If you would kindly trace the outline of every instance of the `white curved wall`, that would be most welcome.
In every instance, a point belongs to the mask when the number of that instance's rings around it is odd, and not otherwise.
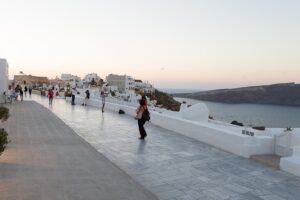
[[[295,175],[300,176],[300,136],[299,129],[295,130],[293,130],[292,133],[290,133],[292,137],[291,138],[291,145],[293,149],[292,156],[290,157],[285,157],[280,159],[280,168],[285,171],[289,172]],[[298,134],[297,132],[298,130]]]
[[[207,122],[208,120],[209,115],[209,111],[207,107],[204,103],[198,103],[194,105],[181,110],[180,110],[179,114],[180,113],[182,118],[185,119],[193,121],[202,122]]]

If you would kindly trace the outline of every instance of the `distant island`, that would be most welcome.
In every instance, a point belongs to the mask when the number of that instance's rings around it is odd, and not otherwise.
[[[268,104],[279,105],[300,106],[300,84],[290,83],[278,83],[280,84],[267,85],[255,86],[238,88],[234,89],[224,89],[205,91],[190,93],[176,93],[172,95],[176,97],[189,98],[199,100],[216,102],[237,104],[240,103]]]

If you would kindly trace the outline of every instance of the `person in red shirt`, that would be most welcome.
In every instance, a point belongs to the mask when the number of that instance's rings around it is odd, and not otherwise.
[[[54,93],[52,89],[49,89],[48,91],[49,105],[53,105],[52,104]]]

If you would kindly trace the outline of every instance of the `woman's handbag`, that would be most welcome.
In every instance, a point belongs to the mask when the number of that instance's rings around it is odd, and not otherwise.
[[[142,116],[143,112],[138,112],[135,118],[136,119],[138,120],[142,118]]]

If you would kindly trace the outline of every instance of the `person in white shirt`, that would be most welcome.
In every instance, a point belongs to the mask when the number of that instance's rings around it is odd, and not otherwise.
[[[72,100],[71,104],[74,105],[75,105],[75,95],[77,92],[76,85],[73,89],[72,87]]]
[[[6,95],[9,101],[12,103],[13,97],[13,93],[11,85],[9,85],[9,87],[7,91],[6,90]]]

